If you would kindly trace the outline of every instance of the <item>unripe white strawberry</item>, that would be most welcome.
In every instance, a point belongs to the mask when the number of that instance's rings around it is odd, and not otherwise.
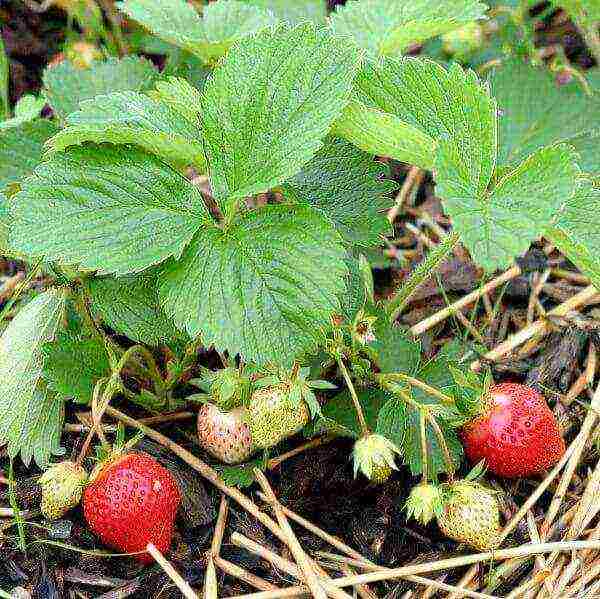
[[[242,406],[226,411],[211,403],[206,403],[199,410],[197,421],[198,436],[200,445],[215,458],[227,464],[236,464],[246,461],[254,451],[254,446],[248,422],[249,418],[247,409]]]

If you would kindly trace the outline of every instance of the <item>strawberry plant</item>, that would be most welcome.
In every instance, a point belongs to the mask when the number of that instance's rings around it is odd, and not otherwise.
[[[419,481],[409,499],[408,511],[425,524],[435,517],[447,536],[482,550],[492,547],[500,531],[497,498],[478,482],[455,480],[464,454],[501,476],[530,476],[551,467],[564,453],[564,441],[544,399],[528,389],[507,409],[516,420],[494,431],[501,386],[493,386],[490,374],[469,372],[463,343],[451,341],[424,359],[420,341],[397,324],[408,301],[460,245],[487,276],[512,266],[541,238],[558,248],[600,289],[600,238],[593,217],[600,207],[597,119],[600,101],[594,78],[569,71],[573,81],[559,87],[551,70],[522,56],[536,50],[524,5],[509,11],[506,30],[519,32],[494,69],[471,70],[456,59],[485,65],[492,33],[484,27],[488,6],[477,0],[350,0],[328,16],[321,1],[217,0],[198,10],[185,0],[125,0],[116,7],[138,35],[126,39],[133,49],[161,48],[166,60],[161,71],[139,56],[61,62],[44,71],[42,95],[21,100],[10,115],[7,98],[0,96],[7,119],[0,123],[0,241],[2,253],[28,263],[31,281],[40,274],[44,290],[28,295],[24,284],[4,312],[0,352],[0,442],[11,456],[44,468],[59,454],[65,407],[69,401],[90,405],[98,433],[103,412],[115,396],[155,414],[198,403],[197,429],[200,447],[221,463],[240,464],[303,431],[353,438],[354,472],[382,484],[403,464]],[[149,541],[165,552],[169,545],[180,493],[166,470],[134,452],[100,467],[83,493],[84,514],[91,528],[109,545],[126,552],[144,551]],[[438,231],[438,243],[387,298],[376,289],[370,257],[395,235],[386,211],[394,205],[393,165],[400,162],[417,172],[429,172],[453,231]],[[56,483],[65,466],[46,475],[46,513],[61,515],[76,503],[85,479],[78,466],[75,479]],[[107,55],[122,37],[97,26],[96,36]],[[438,61],[412,52],[442,35]],[[214,350],[222,369],[200,365],[200,350]],[[578,19],[589,36],[595,13],[580,6]],[[149,528],[126,532],[146,508]],[[159,498],[149,481],[155,474],[168,490]],[[130,505],[133,486],[138,489],[138,507]],[[40,118],[46,103],[52,108],[52,118]]]

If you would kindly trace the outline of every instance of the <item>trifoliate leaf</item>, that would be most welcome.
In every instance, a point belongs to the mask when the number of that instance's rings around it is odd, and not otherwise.
[[[600,212],[600,189],[587,180],[581,182],[575,195],[567,202],[564,210],[561,214],[557,224],[546,231],[545,236],[565,254],[582,272],[589,277],[594,285],[600,289],[600,229],[594,216]]]
[[[471,181],[452,171],[447,162],[447,155],[442,150],[438,157],[437,194],[445,200],[445,209],[475,261],[488,270],[509,266],[514,258],[527,250],[531,242],[540,236],[547,225],[557,214],[561,205],[573,195],[579,174],[576,153],[566,145],[559,145],[538,151],[500,179],[489,193],[478,193]]]
[[[600,139],[597,133],[597,124],[600,117],[600,91],[587,92],[579,81],[560,86],[556,83],[554,75],[546,69],[535,67],[514,59],[494,71],[490,79],[492,93],[497,100],[500,113],[499,122],[499,164],[514,164],[544,146],[563,141],[575,146],[582,154],[582,167],[590,173],[600,175]]]
[[[75,264],[104,273],[125,274],[138,272],[171,256],[180,257],[184,247],[208,218],[200,193],[186,179],[157,159],[136,149],[112,146],[87,147],[76,147],[54,156],[52,160],[41,164],[23,186],[23,190],[11,200],[10,213],[14,222],[11,232],[11,246],[33,256],[42,256],[68,264]]]
[[[290,29],[282,26],[274,30],[265,30],[253,37],[241,41],[216,68],[204,91],[202,127],[213,192],[220,202],[230,202],[271,189],[299,171],[302,166],[314,156],[333,121],[338,117],[348,98],[359,61],[359,52],[344,41],[338,40],[325,30],[317,30],[309,23]]]
[[[433,2],[429,0],[349,0],[343,7],[339,7],[331,18],[331,27],[337,35],[351,37],[358,46],[366,50],[372,58],[403,53],[413,43],[417,43],[458,28],[471,21],[484,17],[488,6],[476,0],[440,0]]]
[[[359,148],[372,154],[393,158],[400,161],[426,169],[431,169],[433,165],[436,142],[422,130],[401,120],[396,116],[368,106],[356,100],[350,102],[344,110],[340,118],[334,123],[333,133],[349,141]]]
[[[225,54],[236,41],[252,34],[265,27],[275,24],[277,20],[270,11],[245,4],[236,0],[220,0],[203,7],[202,18],[190,4],[183,0],[126,0],[117,4],[123,12],[162,39],[186,50],[198,56],[205,62],[213,62]]]
[[[180,260],[167,263],[160,278],[159,296],[167,313],[173,315],[176,323],[193,337],[202,332],[203,341],[233,355],[240,353],[249,361],[289,364],[301,351],[313,348],[321,339],[320,328],[328,325],[331,314],[340,310],[339,297],[344,290],[345,254],[340,237],[328,220],[316,211],[304,205],[272,205],[240,215],[225,229],[215,226],[202,228],[188,247]]]
[[[325,22],[327,15],[327,4],[326,0],[293,0],[291,3],[290,0],[243,0],[245,3],[265,9],[271,10],[278,18],[295,24],[304,21],[310,21],[314,23],[321,24]]]
[[[322,409],[322,419],[321,424],[328,430],[336,434],[358,439],[361,435],[360,427],[349,391],[345,390],[327,402]],[[389,401],[391,396],[387,393],[379,389],[366,389],[357,393],[368,426],[371,430],[375,430],[379,412],[384,405]]]
[[[113,94],[101,96],[80,103],[80,110],[72,113],[67,118],[67,126],[50,140],[49,147],[54,152],[63,150],[72,145],[80,145],[86,142],[121,144],[133,144],[169,162],[179,166],[193,165],[202,170],[205,165],[198,124],[187,119],[168,105],[137,92],[120,92]]]
[[[23,178],[31,173],[41,160],[44,148],[44,144],[59,128],[51,121],[44,119],[39,120],[0,132],[0,190],[11,184],[18,183]]]
[[[97,381],[103,377],[110,376],[111,372],[109,360],[104,344],[97,338],[88,336],[83,333],[75,334],[68,332],[60,332],[54,341],[43,345],[44,363],[43,377],[49,387],[62,397],[74,398],[78,403],[91,403],[94,388]]]
[[[41,97],[38,97],[28,94],[19,99],[14,110],[14,117],[4,121],[0,121],[0,130],[12,128],[34,120],[38,117],[46,102],[45,98]]]
[[[132,340],[153,346],[157,346],[174,338],[178,333],[173,323],[160,308],[156,286],[156,279],[144,273],[136,276],[118,277],[96,277],[90,281],[89,287],[92,311],[100,316],[104,322],[118,333],[125,335]]]
[[[62,402],[39,386],[43,365],[42,345],[53,339],[65,310],[66,291],[54,289],[40,294],[18,312],[0,337],[0,445],[7,445],[10,456],[23,451],[23,461],[28,465],[33,455],[38,466],[44,466],[51,452],[57,448],[56,436],[53,431],[62,417]],[[56,409],[54,402],[61,403],[60,409]]]
[[[43,77],[45,93],[54,111],[62,118],[78,109],[80,101],[90,99],[99,95],[125,91],[143,91],[151,88],[158,77],[159,73],[148,60],[138,57],[128,57],[121,59],[110,59],[104,62],[94,62],[89,69],[79,69],[67,60],[45,70]]]
[[[387,167],[374,161],[371,156],[358,150],[346,141],[330,137],[311,161],[307,163],[299,173],[283,185],[283,192],[285,196],[320,209],[331,219],[348,244],[363,246],[381,245],[382,236],[391,234],[391,225],[387,219],[385,211],[392,201],[389,195],[396,185],[383,177],[390,172]]]

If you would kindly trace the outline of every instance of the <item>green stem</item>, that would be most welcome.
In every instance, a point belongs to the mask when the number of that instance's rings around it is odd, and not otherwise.
[[[443,433],[436,419],[428,409],[426,412],[426,416],[433,429],[443,454],[448,473],[449,481],[453,483],[455,471],[455,465],[453,461]]]
[[[9,462],[8,481],[8,487],[9,503],[13,511],[13,517],[17,526],[19,542],[19,548],[22,552],[26,552],[26,543],[24,525],[17,499],[15,490],[16,486],[14,475],[14,465],[12,457]]]
[[[362,434],[362,436],[368,436],[370,433],[359,399],[349,373],[341,357],[337,357],[338,366],[340,370],[348,388],[354,404]]]
[[[432,428],[440,446],[448,472],[449,480],[453,481],[455,470],[455,465],[443,433],[435,417],[427,406],[420,404],[407,394],[407,393],[396,387],[392,387],[389,382],[385,380],[385,377],[380,377],[380,383],[382,387],[390,390],[401,398],[415,409],[419,411],[420,418],[422,451],[426,452],[426,441],[424,425],[424,420],[428,421]],[[424,468],[424,474],[423,479],[427,483],[427,474]],[[425,468],[427,468],[427,461],[423,461]]]
[[[428,464],[429,460],[428,453],[427,441],[426,426],[426,416],[424,410],[421,409],[419,412],[419,418],[420,436],[421,442],[422,464],[422,479],[424,483],[427,483],[429,478],[428,473]]]
[[[401,380],[412,386],[419,388],[429,395],[448,405],[455,405],[455,400],[451,397],[418,379],[402,373],[391,373],[384,376],[387,378],[393,380]]]

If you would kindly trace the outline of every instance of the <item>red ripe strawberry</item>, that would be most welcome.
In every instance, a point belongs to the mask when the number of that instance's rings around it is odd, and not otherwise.
[[[99,466],[96,475],[92,474],[92,481],[86,489],[83,498],[83,506],[85,518],[90,528],[105,544],[125,553],[144,551],[148,543],[152,543],[162,552],[166,552],[171,544],[175,518],[180,502],[180,493],[174,478],[169,471],[148,455],[141,453],[132,452],[115,458]],[[149,553],[142,553],[135,557],[144,564],[153,562]]]
[[[564,453],[565,445],[560,433],[556,419],[541,395],[531,388],[515,383],[505,383],[491,387],[483,402],[484,407],[480,416],[465,426],[462,431],[462,439],[467,457],[474,463],[484,459],[488,470],[496,475],[511,478],[525,477],[540,473],[554,465]]]
[[[199,409],[197,422],[198,434],[200,445],[214,457],[227,464],[236,464],[246,461],[254,451],[250,429],[247,421],[249,420],[247,407],[237,407],[228,412],[221,409],[214,404],[208,402]]]

